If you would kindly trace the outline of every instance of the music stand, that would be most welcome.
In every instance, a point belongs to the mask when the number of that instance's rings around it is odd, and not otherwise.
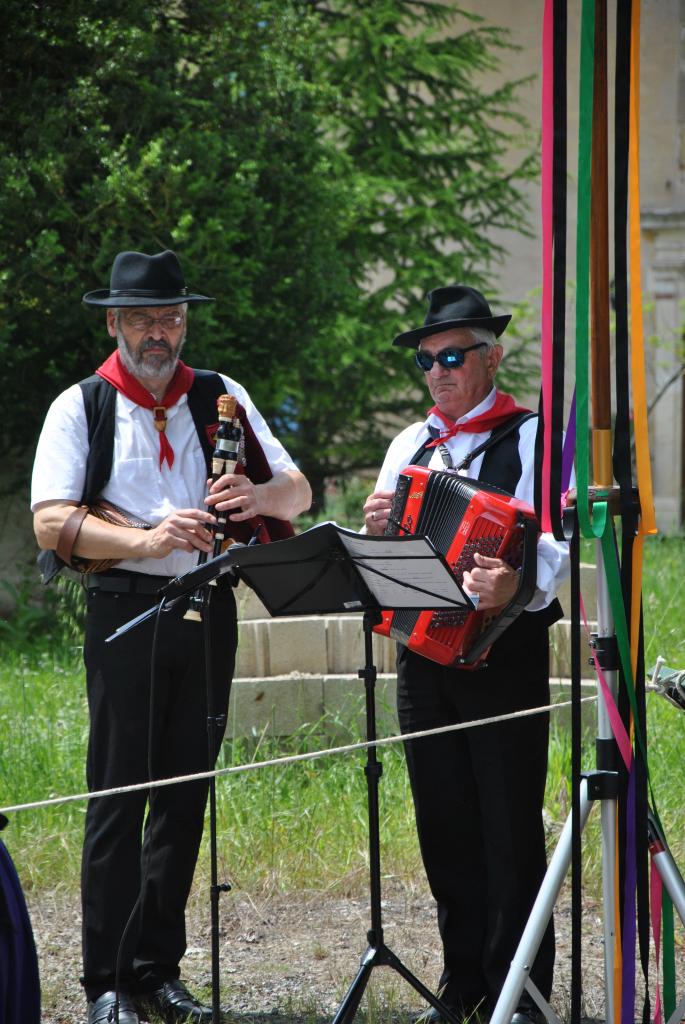
[[[382,925],[378,788],[383,768],[376,755],[375,685],[377,674],[372,651],[372,628],[380,619],[380,609],[426,609],[456,607],[473,611],[474,605],[457,581],[446,562],[427,538],[418,536],[382,537],[361,535],[325,522],[292,539],[227,552],[234,574],[253,588],[272,616],[363,611],[365,665],[358,673],[365,687],[367,755],[365,768],[368,806],[371,927],[367,933],[368,944],[357,973],[335,1015],[332,1024],[349,1024],[353,1019],[375,966],[388,966],[397,972],[451,1024],[459,1024],[459,1020],[402,962],[384,942]]]

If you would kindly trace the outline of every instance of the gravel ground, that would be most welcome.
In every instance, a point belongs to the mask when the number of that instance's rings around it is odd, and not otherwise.
[[[368,896],[340,898],[317,892],[255,897],[238,890],[222,897],[220,915],[221,1004],[229,1024],[317,1024],[331,1019],[357,972],[369,923]],[[80,968],[80,919],[77,898],[59,891],[28,902],[40,957],[44,1024],[85,1024],[85,1003],[78,979]],[[411,888],[392,879],[383,880],[383,922],[385,943],[423,983],[433,990],[440,971],[439,945],[432,901],[423,881]],[[182,975],[191,988],[208,998],[211,980],[209,912],[205,895],[195,888],[188,912],[188,948]],[[587,900],[584,909],[584,1013],[591,1019],[603,1019],[604,1010],[601,906]],[[364,1005],[388,1008],[374,1020],[405,1022],[411,1012],[426,1006],[412,988],[391,968],[373,969]],[[569,1003],[570,947],[570,912],[568,891],[563,891],[556,909],[557,961],[552,1005],[564,1020]],[[685,989],[685,950],[679,929],[679,994]]]

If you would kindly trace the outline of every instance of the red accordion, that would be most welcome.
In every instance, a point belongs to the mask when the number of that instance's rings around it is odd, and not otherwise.
[[[402,469],[395,492],[386,535],[404,533],[426,536],[443,556],[461,584],[464,572],[474,568],[474,553],[500,558],[519,571],[519,586],[512,600],[503,607],[480,612],[456,610],[416,611],[408,610],[382,611],[382,622],[373,628],[375,632],[395,639],[414,651],[440,664],[471,668],[481,667],[491,646],[529,602],[535,589],[538,525],[534,512],[528,505],[490,484],[470,479],[448,471],[436,471],[413,465]]]

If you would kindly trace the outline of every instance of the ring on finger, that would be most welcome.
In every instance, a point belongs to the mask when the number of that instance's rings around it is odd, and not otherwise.
[[[376,518],[376,510],[373,510],[371,513],[371,518],[374,522]]]

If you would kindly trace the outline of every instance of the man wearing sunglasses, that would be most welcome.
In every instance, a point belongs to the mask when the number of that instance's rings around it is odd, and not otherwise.
[[[106,311],[106,327],[117,347],[92,376],[62,393],[49,409],[37,448],[32,485],[32,509],[45,579],[66,563],[80,571],[88,559],[106,563],[81,579],[88,592],[84,654],[90,722],[87,775],[90,792],[205,772],[209,766],[207,727],[212,724],[216,754],[224,731],[237,642],[236,608],[232,589],[220,580],[203,612],[204,624],[184,618],[188,597],[160,616],[158,626],[151,619],[106,643],[115,630],[156,604],[160,587],[196,566],[200,553],[211,554],[216,511],[228,512],[227,536],[249,541],[255,515],[265,523],[272,539],[293,534],[288,520],[310,506],[311,489],[240,384],[226,375],[191,369],[179,359],[185,342],[189,305],[213,300],[187,290],[178,257],[170,250],[154,255],[124,251],[114,259],[109,288],[86,293],[84,303]],[[203,780],[155,789],[149,799],[146,789],[89,801],[82,860],[83,979],[88,1005],[88,1024],[109,1024],[118,1017],[119,1024],[138,1024],[139,1018],[207,1024],[213,1015],[180,981],[180,961],[186,948],[185,909],[200,845],[208,784]],[[217,420],[217,397],[228,392],[236,397],[243,438],[238,457],[244,472],[221,475],[206,492]],[[93,511],[101,498],[127,511],[131,526],[102,521]]]
[[[437,907],[444,962],[438,990],[445,1005],[461,1018],[486,1019],[493,1010],[546,869],[542,813],[547,768],[548,714],[538,715],[407,742],[405,748],[423,860]],[[434,403],[425,420],[403,430],[389,446],[375,489],[364,504],[366,532],[379,535],[386,530],[397,478],[403,467],[416,462],[437,470],[451,469],[495,485],[533,505],[536,418],[495,387],[495,377],[504,352],[499,339],[512,317],[493,314],[483,294],[462,284],[432,290],[424,325],[396,337],[393,344],[414,350],[415,361]],[[537,588],[531,603],[491,648],[486,668],[473,671],[439,665],[398,644],[397,661],[398,710],[404,734],[510,713],[549,704],[548,626],[562,615],[554,593],[568,571],[568,547],[540,534],[537,549]],[[476,566],[464,575],[465,589],[478,596],[480,611],[505,605],[517,591],[517,574],[504,561],[475,554]],[[546,1000],[551,996],[555,933],[549,924],[530,976]],[[525,991],[512,1024],[536,1024],[542,1015]],[[442,1019],[433,1008],[420,1018],[434,1024]],[[493,443],[471,460],[469,454],[491,439]]]

